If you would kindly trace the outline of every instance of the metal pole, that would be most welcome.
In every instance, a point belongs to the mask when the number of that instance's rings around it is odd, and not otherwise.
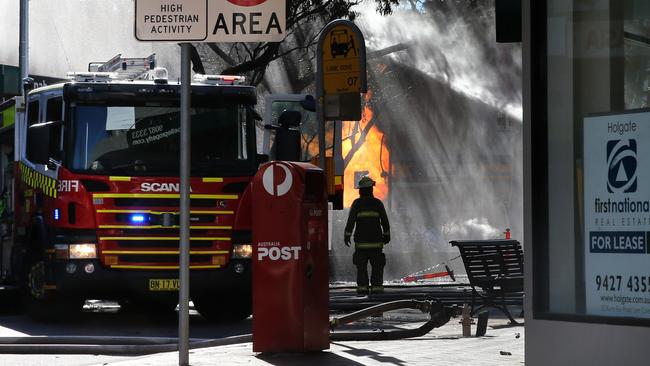
[[[189,366],[189,271],[190,207],[190,135],[191,130],[189,109],[191,104],[190,55],[190,43],[181,43],[181,81],[180,90],[181,94],[180,115],[181,119],[180,128],[181,149],[180,158],[180,250],[179,273],[180,284],[179,295],[179,366]]]
[[[322,44],[326,33],[324,30],[319,37],[317,48],[317,59],[316,82],[316,97],[318,133],[319,153],[319,164],[320,168],[326,171],[325,154],[326,156],[325,141],[325,128],[324,105],[323,69],[323,48]]]
[[[22,86],[23,80],[29,76],[29,0],[21,0],[20,5],[20,17],[19,54],[19,66],[21,79],[20,84],[21,89],[24,90]]]
[[[317,106],[318,135],[319,147],[319,164],[320,168],[326,171],[326,142],[325,135],[326,131],[325,126],[325,122],[323,106],[323,95],[318,89]]]

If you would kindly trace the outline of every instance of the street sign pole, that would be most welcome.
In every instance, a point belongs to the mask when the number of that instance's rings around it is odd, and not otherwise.
[[[325,171],[326,171],[326,164],[325,159],[326,149],[325,145],[326,141],[325,136],[325,130],[324,107],[324,97],[322,91],[322,77],[317,76],[317,86],[316,90],[317,98],[316,96],[317,110],[318,138],[319,150],[319,167]],[[320,71],[320,69],[317,69],[317,75]]]
[[[20,24],[19,47],[20,58],[19,62],[20,74],[20,80],[21,90],[23,90],[23,97],[26,98],[22,84],[25,79],[29,77],[29,0],[21,0],[20,5]]]
[[[179,350],[179,366],[189,366],[189,308],[190,264],[190,179],[191,158],[190,154],[191,132],[190,117],[191,95],[191,67],[190,62],[191,42],[282,42],[286,33],[286,0],[257,0],[253,3],[249,0],[186,0],[173,2],[168,0],[135,0],[134,37],[140,41],[154,41],[181,42],[180,117],[180,206],[179,275],[179,322],[178,326]],[[235,16],[250,19],[249,28],[240,28],[244,34],[228,31],[238,25]],[[228,24],[225,19],[233,19],[233,24]],[[245,29],[250,30],[247,35]]]
[[[181,94],[180,113],[181,120],[180,125],[181,152],[180,161],[180,245],[179,278],[180,282],[179,295],[179,366],[189,366],[189,277],[190,203],[190,168],[191,159],[190,152],[191,134],[190,115],[191,95],[190,91],[191,85],[190,55],[191,43],[181,43],[181,77],[180,90]]]

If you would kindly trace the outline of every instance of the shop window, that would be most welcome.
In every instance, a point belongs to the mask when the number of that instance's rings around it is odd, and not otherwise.
[[[545,19],[533,19],[533,29],[543,29],[543,35],[533,41],[533,61],[537,52],[547,61],[533,64],[533,146],[533,165],[540,170],[533,169],[533,245],[536,271],[534,277],[534,312],[537,317],[569,316],[596,322],[624,322],[630,319],[642,319],[650,323],[650,250],[647,244],[650,237],[650,3],[645,0],[605,1],[550,1],[536,2],[533,7],[542,7],[537,14]]]

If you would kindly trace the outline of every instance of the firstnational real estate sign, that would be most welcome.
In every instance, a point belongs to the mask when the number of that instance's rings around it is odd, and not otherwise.
[[[284,39],[286,30],[286,0],[136,0],[135,21],[135,38],[141,41],[209,42],[279,42]]]
[[[650,236],[650,110],[638,110],[625,113],[590,116],[584,119],[584,217],[586,309],[589,315],[623,317],[650,318],[650,250],[648,243]]]

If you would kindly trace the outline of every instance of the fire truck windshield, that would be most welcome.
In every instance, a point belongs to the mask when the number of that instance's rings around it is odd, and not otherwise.
[[[73,129],[74,153],[71,158],[72,170],[93,174],[161,175],[177,175],[179,171],[180,141],[180,115],[178,107],[153,106],[110,106],[78,105],[73,108]],[[244,106],[235,104],[226,106],[190,108],[192,175],[209,174],[226,167],[231,171],[239,165],[244,167],[250,165],[248,149],[246,125],[246,110]]]

